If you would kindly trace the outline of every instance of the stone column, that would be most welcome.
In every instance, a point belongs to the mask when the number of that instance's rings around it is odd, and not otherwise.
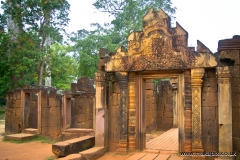
[[[177,79],[170,79],[170,81],[173,91],[173,126],[174,128],[178,128],[178,110],[177,95],[177,87],[178,89]]]
[[[106,104],[106,73],[102,71],[97,71],[99,72],[95,72],[96,91],[96,113],[95,111],[96,116],[95,121],[96,119],[95,138],[95,146],[104,147],[106,151],[107,149],[108,151],[108,112]]]
[[[202,78],[204,74],[204,68],[194,68],[196,69],[191,69],[191,78],[192,96],[192,152],[203,152],[202,139],[202,129],[201,112],[201,90],[202,82],[203,82]],[[204,158],[203,156],[202,158]]]
[[[230,67],[226,66],[224,67],[217,67],[218,95],[218,112],[219,132],[219,152],[228,152],[228,154],[233,151],[232,148],[232,105],[231,86],[231,82],[230,78],[231,76]],[[225,158],[232,159],[229,157],[225,157]],[[223,158],[223,157],[219,157],[219,158]]]
[[[135,73],[131,72],[133,73],[129,73],[129,80],[128,85],[129,97],[128,101],[129,105],[129,125],[128,123],[129,135],[128,139],[129,141],[129,151],[135,151],[136,147],[136,133],[135,129],[136,125],[136,94]]]
[[[128,73],[126,72],[116,72],[116,76],[118,80],[120,87],[120,140],[118,146],[117,152],[121,154],[125,154],[127,153],[128,143]]]

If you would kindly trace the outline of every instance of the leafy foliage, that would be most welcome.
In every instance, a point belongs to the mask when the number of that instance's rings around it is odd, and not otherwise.
[[[77,69],[76,71],[77,66],[77,62],[75,58],[68,54],[72,51],[72,47],[70,46],[65,46],[58,44],[53,44],[51,48],[50,60],[49,65],[50,63],[51,78],[52,82],[52,86],[63,89],[70,89],[70,84],[76,79],[77,75]]]
[[[119,40],[115,42],[118,43],[126,47],[126,37],[133,31],[138,31],[142,30],[142,18],[148,10],[152,7],[155,9],[161,8],[167,13],[174,18],[173,15],[175,12],[176,8],[172,6],[171,0],[147,0],[149,1],[143,0],[95,0],[97,1],[93,4],[99,11],[106,12],[115,17],[115,19],[111,22],[112,28],[111,36]]]
[[[99,59],[98,54],[98,50],[102,47],[114,51],[118,45],[113,43],[111,38],[110,36],[105,34],[106,30],[98,26],[99,28],[93,31],[81,30],[78,31],[78,33],[73,35],[72,40],[76,42],[76,44],[74,47],[74,56],[76,57],[79,64],[78,69],[78,77],[85,76],[92,78],[94,77],[94,73],[97,71],[98,59]]]
[[[152,7],[156,8],[161,8],[170,15],[174,15],[176,7],[172,7],[171,0],[117,0],[95,0],[94,4],[95,8],[102,12],[106,12],[115,17],[110,24],[106,24],[103,26],[93,22],[92,26],[97,28],[93,31],[80,30],[72,36],[72,41],[76,43],[75,47],[74,45],[75,56],[78,60],[79,65],[78,72],[78,76],[87,76],[92,78],[94,76],[94,72],[97,70],[98,58],[97,53],[100,48],[105,48],[111,51],[115,51],[118,46],[122,45],[127,48],[127,37],[130,32],[142,30],[142,18],[147,11]]]
[[[21,39],[25,39],[26,43],[30,39],[31,45],[33,42],[35,46],[33,50],[28,50],[33,54],[38,55],[37,59],[33,62],[39,66],[36,68],[38,72],[38,84],[42,86],[42,77],[44,68],[44,62],[48,59],[49,53],[49,47],[50,43],[59,42],[63,39],[61,33],[64,32],[64,28],[69,22],[68,16],[68,12],[70,7],[69,3],[65,0],[23,0],[19,1],[13,0],[9,0],[5,2],[1,1],[2,5],[2,9],[4,10],[4,16],[8,18],[9,22],[8,27],[10,33],[13,40],[16,36],[18,42],[20,38]],[[30,48],[26,45],[19,49],[17,54],[19,55],[19,52],[24,52],[25,48]],[[23,63],[25,63],[29,57],[24,56]],[[10,51],[13,56],[12,47]],[[30,33],[31,37],[27,37]],[[23,65],[28,67],[32,66]],[[12,24],[10,22],[13,21]]]

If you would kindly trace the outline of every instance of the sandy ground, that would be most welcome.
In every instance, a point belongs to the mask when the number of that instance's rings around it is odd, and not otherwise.
[[[3,136],[2,135],[4,132],[4,124],[0,122],[0,160],[46,160],[52,156],[54,156],[54,154],[52,152],[52,145],[50,144],[38,142],[31,142],[20,144],[13,143],[7,142],[3,142],[2,140]]]
[[[0,160],[47,160],[56,156],[52,153],[52,145],[50,144],[38,142],[31,142],[20,144],[13,143],[7,142],[3,142],[2,140],[5,128],[4,122],[0,122]],[[107,152],[107,153],[98,159],[99,160],[124,160],[133,155],[135,153],[131,153],[127,155],[121,155],[117,154],[114,152]],[[155,137],[159,135],[159,133],[158,133],[151,136],[149,135],[147,139],[150,140]]]

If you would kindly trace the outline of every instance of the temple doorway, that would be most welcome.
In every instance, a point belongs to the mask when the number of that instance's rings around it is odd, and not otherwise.
[[[178,152],[180,147],[180,140],[178,136],[180,133],[181,127],[183,124],[179,123],[179,117],[182,113],[180,106],[184,94],[180,94],[183,89],[183,85],[178,85],[183,83],[182,80],[183,80],[182,75],[177,73],[169,74],[160,73],[148,74],[144,73],[137,76],[137,86],[138,86],[136,90],[138,103],[137,104],[138,111],[137,124],[137,135],[139,136],[137,139],[137,149],[142,150],[148,149],[153,150],[162,151],[167,151],[173,153]]]

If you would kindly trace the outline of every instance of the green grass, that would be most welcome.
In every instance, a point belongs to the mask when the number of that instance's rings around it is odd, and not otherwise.
[[[57,158],[55,156],[51,156],[49,157],[48,157],[45,159],[43,160],[55,160]]]
[[[19,144],[33,142],[39,141],[43,143],[47,143],[52,144],[57,142],[53,140],[51,140],[42,136],[36,136],[38,137],[27,140],[11,140],[3,139],[4,142],[7,142]]]
[[[5,113],[6,107],[0,107],[0,119],[2,119],[4,117]]]

